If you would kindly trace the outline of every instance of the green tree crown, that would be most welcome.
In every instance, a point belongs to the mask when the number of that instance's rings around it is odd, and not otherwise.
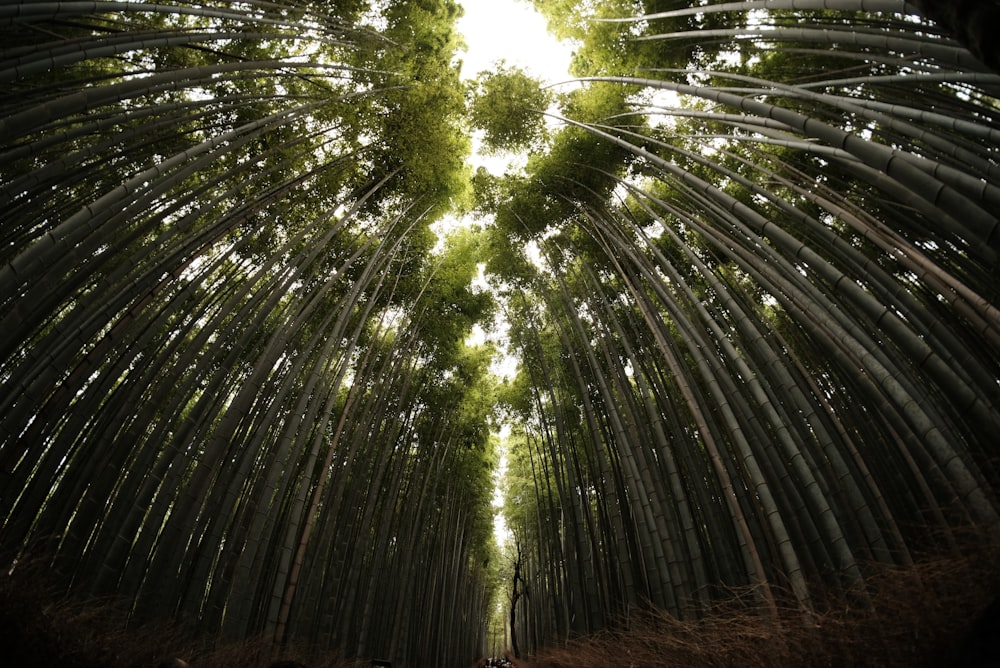
[[[487,151],[495,152],[528,150],[538,145],[546,136],[542,115],[552,99],[551,93],[542,87],[541,83],[519,68],[510,66],[500,60],[495,71],[481,72],[471,91],[469,117],[473,127],[484,131],[484,143]]]

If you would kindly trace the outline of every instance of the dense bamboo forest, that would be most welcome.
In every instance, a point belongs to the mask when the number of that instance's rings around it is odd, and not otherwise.
[[[0,8],[0,542],[4,591],[41,587],[60,601],[115,602],[127,634],[166,622],[204,643],[255,642],[268,660],[297,647],[355,665],[461,668],[502,649],[546,666],[546,653],[643,629],[673,639],[737,611],[749,636],[767,627],[819,629],[833,607],[844,620],[892,616],[882,597],[890,574],[944,590],[927,563],[988,563],[1000,539],[1000,69],[997,3],[881,0],[531,0],[556,37],[573,44],[572,81],[543,81],[510,64],[463,79],[462,5],[454,0],[178,0],[3,3]],[[718,647],[682,665],[786,665],[787,642],[738,661]],[[960,584],[980,607],[939,612],[967,626],[1000,588],[979,569]],[[471,165],[473,149],[525,159],[501,175]],[[654,665],[637,655],[585,665]],[[143,666],[140,659],[64,665]],[[826,650],[831,665],[890,665],[839,659]]]

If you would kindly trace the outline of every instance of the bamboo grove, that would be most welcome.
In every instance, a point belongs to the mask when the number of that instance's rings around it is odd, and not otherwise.
[[[490,483],[488,353],[463,346],[463,332],[492,309],[490,296],[471,294],[475,240],[456,238],[435,255],[429,224],[461,196],[468,140],[457,122],[462,100],[452,56],[454,4],[394,3],[379,33],[363,26],[352,3],[320,7],[255,3],[74,3],[6,5],[3,143],[3,544],[50,552],[69,586],[82,594],[118,594],[133,600],[136,620],[175,615],[205,632],[238,637],[261,634],[340,648],[349,655],[406,657],[412,664],[446,665],[477,651],[491,590],[481,565],[492,527],[491,509],[478,490]]]
[[[558,36],[575,40],[574,83],[521,97],[522,109],[493,112],[555,127],[523,130],[527,168],[501,177],[471,170],[467,87],[459,78],[458,5],[450,1],[16,2],[1,6],[0,125],[0,546],[13,557],[46,554],[67,592],[129,599],[135,620],[170,617],[225,637],[269,636],[412,665],[465,666],[486,649],[485,631],[504,585],[498,578],[491,501],[500,423],[510,425],[504,511],[519,557],[510,636],[525,652],[627,622],[631,612],[649,606],[694,619],[737,592],[763,615],[792,607],[807,616],[831,590],[865,606],[868,565],[909,566],[922,552],[948,549],[948,528],[970,526],[988,537],[1000,531],[996,438],[1000,431],[1000,166],[1000,78],[962,18],[892,0],[534,1]],[[518,369],[506,382],[493,375],[497,345],[470,343],[473,329],[503,320]],[[451,211],[475,215],[481,224],[437,240],[431,226]],[[474,281],[483,266],[490,290]]]
[[[514,633],[527,649],[603,628],[647,604],[694,619],[736,591],[762,610],[797,609],[807,614],[833,590],[865,607],[867,564],[905,565],[940,541],[941,527],[971,525],[993,536],[997,530],[998,310],[997,76],[939,30],[904,13],[901,3],[852,3],[663,3],[632,19],[618,6],[596,21],[574,20],[574,5],[537,4],[591,48],[577,53],[576,74],[587,83],[566,106],[563,130],[521,183],[500,185],[494,244],[517,257],[515,239],[536,245],[507,276],[512,339],[524,364],[511,401],[518,421],[508,513],[527,564]]]

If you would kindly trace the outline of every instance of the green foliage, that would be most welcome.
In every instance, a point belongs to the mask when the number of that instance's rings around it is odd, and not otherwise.
[[[653,64],[649,45],[634,41],[636,34],[635,23],[605,22],[599,20],[636,16],[645,12],[642,3],[631,0],[578,1],[574,0],[531,0],[535,7],[548,21],[549,30],[559,38],[572,41],[579,46],[575,49],[570,69],[571,74],[579,77],[616,74]]]
[[[623,173],[631,158],[628,151],[576,125],[565,125],[552,139],[546,152],[531,155],[526,168],[527,176],[508,175],[498,183],[491,183],[480,177],[480,191],[498,205],[496,216],[497,225],[507,234],[523,239],[539,234],[551,228],[557,228],[573,218],[577,210],[575,202],[582,201],[598,203],[608,196],[616,183],[616,175]],[[566,117],[574,121],[613,126],[622,122],[622,114],[629,111],[631,91],[628,87],[600,82],[594,82],[562,96],[561,103]]]
[[[459,204],[466,201],[469,175],[465,160],[471,149],[471,142],[459,127],[462,116],[462,96],[457,91],[457,77],[454,70],[443,69],[437,72],[430,72],[428,79],[416,79],[401,90],[388,93],[390,99],[385,118],[381,118],[380,135],[385,143],[386,156],[401,167],[404,193],[409,196],[424,195],[435,204],[431,219]]]
[[[575,76],[638,75],[650,68],[708,69],[721,53],[732,49],[732,40],[700,36],[699,31],[738,25],[746,15],[741,11],[695,13],[682,16],[641,21],[619,20],[684,8],[687,4],[666,0],[588,0],[581,2],[573,0],[531,0],[538,11],[548,19],[549,30],[561,38],[573,40],[580,46],[575,50],[570,70]],[[637,38],[665,33],[686,33],[683,37],[667,41],[644,41]]]
[[[455,31],[455,21],[461,16],[462,8],[451,0],[409,0],[387,4],[382,17],[387,24],[383,34],[393,46],[377,51],[359,51],[354,55],[361,69],[353,74],[360,84],[374,87],[378,94],[365,100],[364,131],[377,138],[381,148],[372,168],[375,175],[398,174],[393,180],[404,197],[419,197],[431,221],[450,209],[466,207],[470,201],[469,172],[465,161],[471,150],[471,142],[465,128],[465,100],[456,55],[462,44],[460,36]],[[374,209],[380,200],[373,200],[369,206]]]
[[[492,294],[487,291],[473,290],[471,283],[479,273],[478,264],[483,253],[485,240],[482,232],[474,228],[462,228],[451,233],[446,237],[444,248],[438,256],[430,258],[424,267],[423,286],[420,291],[418,305],[422,316],[419,321],[427,341],[444,355],[450,355],[462,344],[475,324],[487,325],[493,316],[496,306]]]
[[[497,210],[502,194],[501,178],[493,175],[484,167],[479,167],[471,177],[472,197],[472,209],[482,214],[490,214]]]
[[[518,151],[536,148],[545,135],[543,115],[551,100],[551,93],[543,88],[540,82],[532,78],[519,68],[507,66],[502,60],[493,72],[481,72],[478,79],[473,85],[470,97],[470,117],[473,127],[483,130],[485,147],[491,152]]]

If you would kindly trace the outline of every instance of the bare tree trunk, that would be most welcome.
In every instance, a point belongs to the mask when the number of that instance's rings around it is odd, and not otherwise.
[[[525,582],[523,577],[524,557],[524,547],[521,539],[515,539],[515,548],[516,552],[511,579],[511,586],[509,620],[510,628],[510,640],[511,650],[515,658],[520,658],[520,651],[517,638],[516,617],[517,604],[520,598],[526,593],[523,588]],[[523,585],[520,590],[519,585]]]

